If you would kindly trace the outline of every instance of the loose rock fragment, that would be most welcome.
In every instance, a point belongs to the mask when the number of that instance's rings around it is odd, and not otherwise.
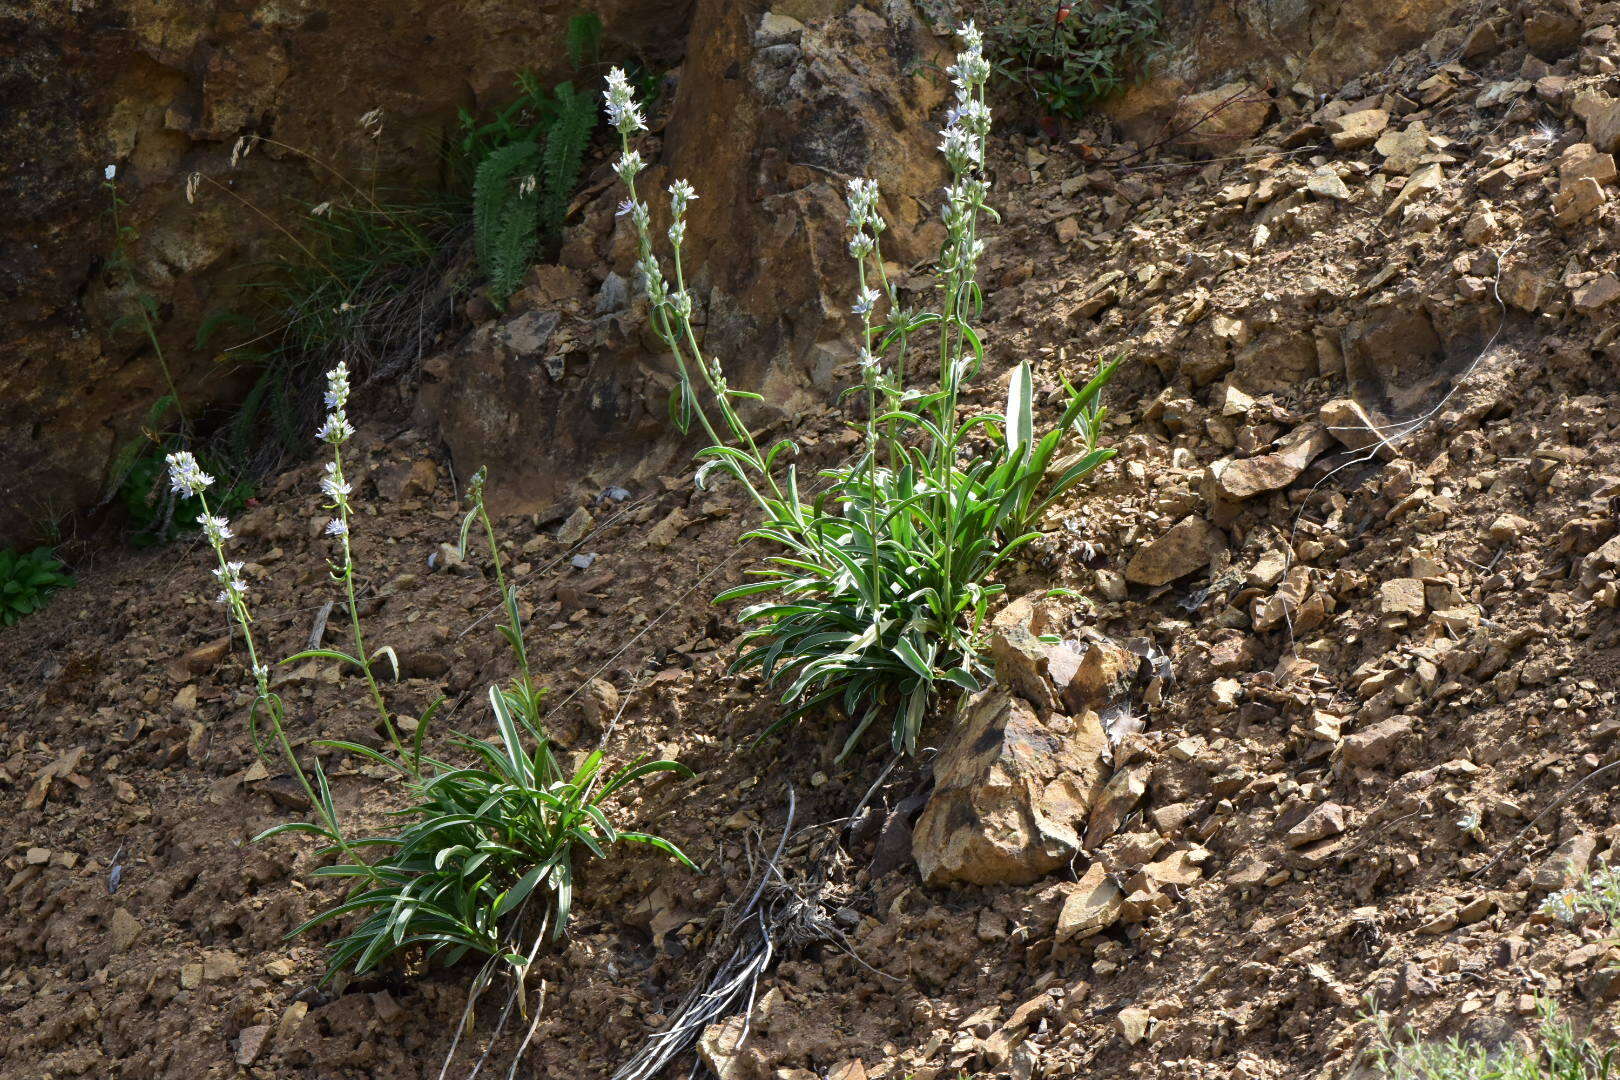
[[[1344,740],[1342,748],[1343,759],[1352,766],[1365,767],[1375,767],[1388,761],[1402,743],[1413,736],[1413,722],[1410,717],[1398,716],[1385,719],[1349,736]]]
[[[1102,863],[1094,861],[1079,881],[1069,890],[1058,916],[1056,928],[1056,941],[1060,943],[1073,939],[1084,939],[1101,932],[1116,921],[1123,895],[1118,886],[1114,884]]]
[[[1399,578],[1383,582],[1380,587],[1380,612],[1387,616],[1421,617],[1427,608],[1423,581],[1413,578]]]
[[[1382,109],[1374,108],[1346,114],[1326,123],[1333,145],[1340,150],[1353,150],[1372,144],[1387,128],[1390,117],[1388,112]]]
[[[1604,310],[1620,298],[1620,280],[1614,273],[1605,273],[1577,289],[1572,296],[1572,301],[1576,310],[1582,314],[1592,316]]]
[[[1315,457],[1327,448],[1331,439],[1324,427],[1312,424],[1291,435],[1287,445],[1276,452],[1228,462],[1211,467],[1211,475],[1220,494],[1234,501],[1240,501],[1261,493],[1285,488],[1301,475]]]
[[[1591,215],[1606,202],[1606,196],[1596,180],[1589,177],[1581,177],[1560,191],[1553,201],[1554,222],[1563,227],[1572,227]]]
[[[1219,530],[1202,517],[1190,515],[1171,528],[1167,533],[1138,550],[1126,567],[1125,576],[1128,581],[1138,584],[1157,586],[1168,583],[1207,566],[1224,541]]]
[[[1328,802],[1317,806],[1303,819],[1285,833],[1283,841],[1291,847],[1298,847],[1342,833],[1345,828],[1345,810],[1339,804]]]

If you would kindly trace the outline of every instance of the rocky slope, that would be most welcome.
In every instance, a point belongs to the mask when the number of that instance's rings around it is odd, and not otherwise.
[[[0,252],[0,345],[15,359],[0,376],[0,544],[21,541],[100,502],[117,447],[134,435],[166,383],[144,332],[132,317],[145,295],[180,396],[194,416],[242,397],[245,372],[218,359],[197,331],[220,311],[255,314],[254,268],[283,253],[309,207],[348,195],[339,174],[367,190],[403,193],[436,187],[459,109],[486,110],[509,101],[516,73],[530,70],[546,81],[570,76],[561,35],[576,6],[493,1],[469,11],[427,3],[350,3],[335,9],[304,0],[272,9],[226,0],[179,5],[100,0],[68,5],[31,1],[1,14],[0,76],[12,107],[0,121],[8,149],[6,242]],[[825,364],[822,293],[802,265],[842,267],[835,176],[860,173],[883,180],[907,259],[932,251],[926,207],[939,178],[926,121],[942,90],[924,74],[942,53],[907,3],[609,0],[591,6],[607,27],[604,55],[681,68],[665,161],[733,209],[728,219],[698,217],[694,249],[716,297],[716,326],[753,381],[786,398],[805,380],[795,372]],[[1155,73],[1115,109],[1133,135],[1159,129],[1187,95],[1217,86],[1282,87],[1300,79],[1330,87],[1420,40],[1456,6],[1456,0],[1236,5],[1183,0],[1167,5],[1166,45]],[[115,167],[133,274],[108,271],[115,233],[104,171]],[[266,139],[245,166],[233,153],[241,136]],[[623,439],[635,412],[621,401],[608,419]],[[195,206],[185,196],[190,174],[204,176]],[[567,436],[599,438],[602,419]],[[508,494],[545,498],[533,483]],[[598,386],[593,409],[612,396]]]
[[[1277,88],[1177,135],[1206,142],[1194,161],[1098,122],[1070,143],[1011,137],[998,146],[987,331],[998,363],[1034,357],[1045,391],[1117,354],[1129,361],[1108,393],[1116,458],[1060,512],[1013,578],[994,641],[1005,688],[966,704],[959,731],[936,724],[937,754],[893,767],[881,749],[836,766],[837,723],[808,724],[755,743],[773,708],[758,687],[723,675],[734,625],[705,599],[746,567],[738,505],[723,492],[692,492],[676,446],[641,463],[578,464],[561,499],[501,522],[557,703],[552,722],[565,746],[681,757],[699,778],[653,788],[631,812],[698,858],[701,877],[640,854],[589,867],[569,944],[536,965],[548,999],[525,1069],[534,1076],[610,1077],[731,944],[728,923],[794,811],[782,882],[815,913],[761,986],[744,1046],[735,1020],[705,1032],[703,1060],[727,1080],[887,1077],[1352,1077],[1367,1041],[1363,998],[1426,1033],[1496,1042],[1526,1030],[1539,995],[1614,1042],[1615,958],[1604,928],[1547,919],[1539,904],[1581,869],[1620,860],[1614,803],[1620,388],[1614,365],[1618,4],[1526,5],[1462,11],[1388,66],[1322,93]],[[250,847],[247,836],[298,811],[290,786],[255,762],[244,730],[241,659],[230,651],[199,552],[174,549],[105,559],[41,619],[0,637],[0,777],[17,807],[2,828],[0,1074],[11,1076],[437,1076],[465,1001],[466,972],[406,973],[319,989],[320,942],[280,937],[316,906],[308,853],[291,840]],[[374,387],[357,460],[374,514],[357,527],[373,637],[400,650],[406,679],[388,690],[407,714],[444,690],[457,707],[447,725],[479,726],[478,691],[508,667],[488,620],[492,586],[437,547],[454,536],[454,490],[478,444],[445,452],[431,399],[448,359],[414,401]],[[312,466],[286,475],[238,525],[266,631],[279,653],[304,645],[326,594]],[[539,274],[521,311],[480,328],[456,359],[496,353],[546,310],[584,318],[622,246],[604,229],[568,270]],[[301,737],[376,737],[332,673],[310,664],[284,675]],[[841,453],[842,422],[807,394],[778,424],[805,443],[807,468]],[[333,758],[341,803],[373,821],[398,801],[387,779]],[[463,1076],[491,1042],[500,1003],[485,1003],[455,1062]],[[494,1040],[491,1067],[516,1051],[510,1030]],[[1077,589],[1085,602],[1039,599],[1055,584]],[[977,402],[1002,393],[990,371]]]

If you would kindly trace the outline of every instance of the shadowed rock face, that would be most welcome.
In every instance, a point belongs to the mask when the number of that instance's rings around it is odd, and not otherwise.
[[[756,427],[785,422],[833,398],[849,377],[834,370],[848,359],[848,307],[855,281],[847,244],[845,185],[857,176],[877,179],[891,228],[882,238],[886,257],[907,266],[930,256],[944,237],[933,212],[947,175],[936,147],[946,84],[930,72],[949,62],[948,45],[921,26],[910,6],[793,8],[804,20],[760,4],[699,0],[666,126],[641,144],[652,165],[641,181],[661,242],[667,184],[683,177],[696,189],[684,252],[706,353],[721,362],[732,385],[757,390],[767,398],[747,414]],[[548,344],[528,350],[510,348],[499,329],[480,327],[449,356],[428,361],[418,415],[437,426],[462,472],[491,464],[490,499],[502,511],[541,511],[589,472],[631,482],[682,469],[683,451],[672,443],[666,407],[675,369],[646,328],[645,303],[635,287],[635,247],[628,221],[613,216],[622,192],[607,184],[581,212],[561,259],[595,294]],[[616,279],[593,285],[611,267]]]
[[[142,292],[154,300],[160,341],[190,410],[240,397],[249,373],[215,363],[195,337],[206,313],[243,303],[229,283],[288,243],[248,202],[285,221],[340,191],[329,170],[267,143],[233,170],[231,146],[249,133],[305,149],[365,185],[432,185],[439,175],[441,143],[458,110],[500,102],[520,69],[563,78],[562,29],[576,5],[486,0],[467,6],[408,0],[253,5],[245,0],[27,2],[3,27],[0,79],[8,106],[0,125],[13,167],[0,179],[11,215],[0,251],[0,492],[0,544],[26,538],[38,521],[88,507],[100,499],[114,448],[132,436],[164,385],[149,342],[128,317]],[[839,362],[848,277],[842,187],[854,175],[877,178],[892,225],[885,253],[904,266],[931,253],[940,238],[933,212],[943,171],[932,144],[946,85],[934,73],[950,51],[903,3],[604,0],[608,53],[678,68],[675,96],[648,183],[686,176],[701,193],[690,222],[689,269],[706,316],[706,345],[725,360],[734,384],[764,390],[781,420],[828,395]],[[1210,138],[1240,138],[1271,111],[1265,80],[1328,87],[1421,39],[1455,0],[1341,4],[1170,0],[1164,24],[1171,42],[1145,80],[1112,108],[1133,137],[1151,139],[1194,93],[1226,86],[1257,87]],[[666,366],[631,332],[591,338],[588,375],[560,385],[471,342],[447,368],[446,400],[463,396],[455,375],[468,357],[474,383],[501,388],[502,402],[461,401],[463,418],[442,418],[456,457],[536,464],[527,477],[497,478],[493,494],[528,504],[546,499],[565,474],[537,444],[580,459],[605,440],[633,461],[660,435]],[[570,237],[589,290],[610,265],[627,280],[631,254],[605,191],[577,217]],[[102,169],[116,163],[125,225],[133,227],[134,286],[104,271],[114,241]],[[196,206],[184,201],[185,176],[195,171],[229,188],[202,184]],[[383,133],[374,140],[355,123],[367,110],[382,109]]]
[[[240,0],[107,0],[73,4],[28,0],[0,22],[0,87],[7,105],[0,118],[8,165],[0,179],[8,213],[0,253],[0,406],[0,544],[26,538],[37,521],[86,507],[99,499],[114,446],[135,433],[146,410],[162,394],[163,379],[142,331],[122,317],[134,310],[136,289],[114,287],[103,271],[114,237],[102,170],[115,163],[125,223],[140,234],[131,251],[139,288],[155,300],[160,338],[183,398],[193,410],[243,393],[242,373],[225,371],[194,344],[201,316],[228,301],[223,278],[285,245],[271,224],[205,183],[194,207],[184,200],[185,177],[197,170],[286,221],[336,193],[331,173],[267,145],[236,170],[228,167],[232,145],[249,132],[307,150],[366,185],[432,184],[441,166],[440,144],[460,108],[499,102],[521,69],[563,78],[562,30],[576,5],[503,0],[450,5],[427,0],[354,0],[261,5]],[[609,0],[596,4],[617,52],[668,64],[678,60],[692,5],[664,0]],[[383,135],[371,141],[355,121],[372,108],[383,109]]]

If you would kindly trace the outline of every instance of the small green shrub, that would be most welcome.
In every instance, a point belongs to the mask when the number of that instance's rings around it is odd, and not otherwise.
[[[349,895],[297,928],[295,934],[354,913],[365,919],[332,945],[328,976],[349,965],[360,975],[400,950],[423,944],[426,960],[453,964],[469,952],[504,959],[521,973],[528,959],[511,944],[526,899],[541,896],[539,921],[554,938],[561,935],[570,915],[574,883],[572,861],[576,846],[604,858],[608,847],[620,841],[652,845],[693,867],[681,850],[657,836],[615,828],[603,806],[618,791],[650,774],[665,772],[693,775],[672,760],[635,763],[611,775],[604,774],[602,752],[592,752],[570,776],[559,769],[544,733],[510,708],[501,690],[491,687],[490,698],[497,720],[500,745],[459,734],[454,741],[475,756],[477,764],[460,768],[438,761],[426,761],[431,775],[412,784],[419,803],[402,813],[412,821],[402,830],[350,842],[352,847],[383,851],[374,864],[340,863],[315,870],[316,875],[354,882]],[[264,834],[306,833],[331,839],[322,825],[295,821]],[[392,766],[394,761],[356,745],[333,744]],[[335,842],[319,853],[324,856],[342,854]]]
[[[1029,91],[1050,114],[1076,118],[1090,106],[1122,89],[1140,68],[1144,57],[1156,42],[1162,18],[1161,0],[980,0],[971,6],[984,21],[987,51],[999,76]]]
[[[1608,1080],[1615,1075],[1614,1049],[1601,1049],[1587,1039],[1578,1039],[1568,1023],[1560,1020],[1552,1002],[1541,1002],[1541,1023],[1531,1049],[1511,1041],[1494,1050],[1467,1043],[1456,1037],[1437,1041],[1417,1040],[1410,1031],[1408,1041],[1399,1041],[1382,1017],[1378,1021],[1372,1057],[1379,1074],[1389,1080]]]
[[[782,691],[786,722],[824,706],[839,706],[855,724],[843,752],[878,718],[889,718],[894,748],[914,753],[924,718],[943,689],[976,690],[988,673],[981,640],[989,604],[1003,589],[994,575],[1027,542],[1050,503],[1114,453],[1098,446],[1103,415],[1097,397],[1115,367],[1107,364],[1080,390],[1065,383],[1065,409],[1054,429],[1035,440],[1032,374],[1027,362],[1013,367],[1005,413],[959,417],[960,392],[985,361],[985,346],[973,323],[983,306],[975,270],[984,245],[978,229],[989,187],[982,174],[990,116],[983,89],[990,72],[979,33],[969,23],[962,32],[966,44],[951,72],[959,90],[941,144],[953,174],[944,209],[948,238],[936,264],[939,310],[909,311],[885,271],[878,244],[885,227],[874,181],[850,183],[851,251],[856,260],[861,382],[853,391],[864,398],[863,438],[853,463],[821,472],[816,494],[803,491],[785,439],[762,450],[737,411],[753,394],[730,388],[719,362],[701,352],[682,263],[686,210],[696,195],[684,180],[671,185],[671,281],[653,253],[649,209],[633,186],[643,162],[628,140],[644,123],[627,78],[616,69],[608,78],[607,109],[624,147],[615,169],[631,194],[624,207],[639,235],[639,271],[647,288],[652,328],[675,357],[680,381],[670,411],[682,429],[695,418],[709,439],[698,485],[717,471],[729,474],[757,505],[763,521],[745,536],[775,550],[751,582],[723,593],[716,601],[768,596],[740,614],[747,631],[733,671],[756,671]],[[907,382],[913,350],[933,352],[938,363],[915,387]],[[1076,434],[1084,444],[1048,479],[1059,449]]]
[[[1606,867],[1594,873],[1584,875],[1577,885],[1554,893],[1545,899],[1540,907],[1543,913],[1566,924],[1574,924],[1582,921],[1586,914],[1596,914],[1609,926],[1620,926],[1620,872],[1612,867]]]
[[[0,625],[14,626],[21,618],[44,607],[52,593],[61,588],[74,586],[75,581],[51,548],[42,546],[23,553],[11,548],[0,550]]]
[[[342,739],[315,742],[399,771],[415,803],[397,814],[409,823],[386,833],[358,839],[347,837],[321,763],[302,764],[287,734],[285,709],[255,635],[242,562],[230,560],[225,547],[234,536],[227,520],[211,510],[207,493],[214,482],[191,453],[177,452],[167,458],[171,491],[199,506],[197,521],[214,552],[221,600],[244,644],[255,693],[248,726],[261,756],[277,750],[312,806],[315,819],[274,826],[256,839],[299,833],[323,840],[320,856],[339,860],[314,872],[350,885],[342,899],[292,931],[293,936],[355,914],[360,920],[331,946],[327,980],[348,967],[361,974],[403,950],[424,947],[426,960],[453,963],[471,952],[488,957],[485,976],[503,959],[521,980],[543,938],[564,932],[573,902],[573,861],[580,848],[600,857],[617,842],[649,845],[693,866],[679,848],[654,835],[617,828],[608,815],[606,803],[624,788],[657,773],[693,774],[675,761],[639,761],[610,773],[598,749],[568,773],[558,766],[539,711],[546,690],[536,686],[529,664],[516,589],[505,577],[492,524],[483,504],[484,470],[469,484],[473,506],[463,521],[459,544],[464,555],[473,523],[482,523],[507,621],[501,631],[517,662],[518,674],[509,685],[488,690],[499,742],[455,734],[452,745],[470,753],[473,763],[464,767],[423,755],[424,736],[444,699],[427,705],[408,744],[380,685],[378,660],[387,658],[398,680],[398,663],[391,646],[372,647],[362,629],[356,589],[357,572],[350,530],[355,518],[342,448],[355,431],[346,416],[350,375],[342,363],[329,374],[324,401],[329,411],[317,434],[331,454],[319,486],[331,517],[323,529],[334,545],[329,575],[342,589],[350,624],[351,644],[305,650],[280,661],[332,660],[360,672],[388,743],[384,750]],[[523,955],[521,934],[538,923],[529,955]]]

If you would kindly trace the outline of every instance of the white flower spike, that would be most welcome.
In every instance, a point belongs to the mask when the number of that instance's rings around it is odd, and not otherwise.
[[[188,451],[180,451],[167,455],[166,461],[169,467],[171,490],[177,494],[188,496],[198,496],[213,483],[215,479],[203,471],[192,453]]]
[[[611,70],[606,79],[607,89],[604,95],[605,111],[611,125],[622,135],[627,136],[644,129],[645,123],[638,104],[634,98],[634,92],[624,71],[616,67]]]
[[[204,514],[199,516],[198,523],[211,544],[217,547],[233,537],[234,533],[230,528],[228,522],[224,517]]]
[[[324,397],[325,404],[329,410],[341,410],[345,408],[350,393],[349,372],[345,362],[341,362],[327,374],[328,387]]]

